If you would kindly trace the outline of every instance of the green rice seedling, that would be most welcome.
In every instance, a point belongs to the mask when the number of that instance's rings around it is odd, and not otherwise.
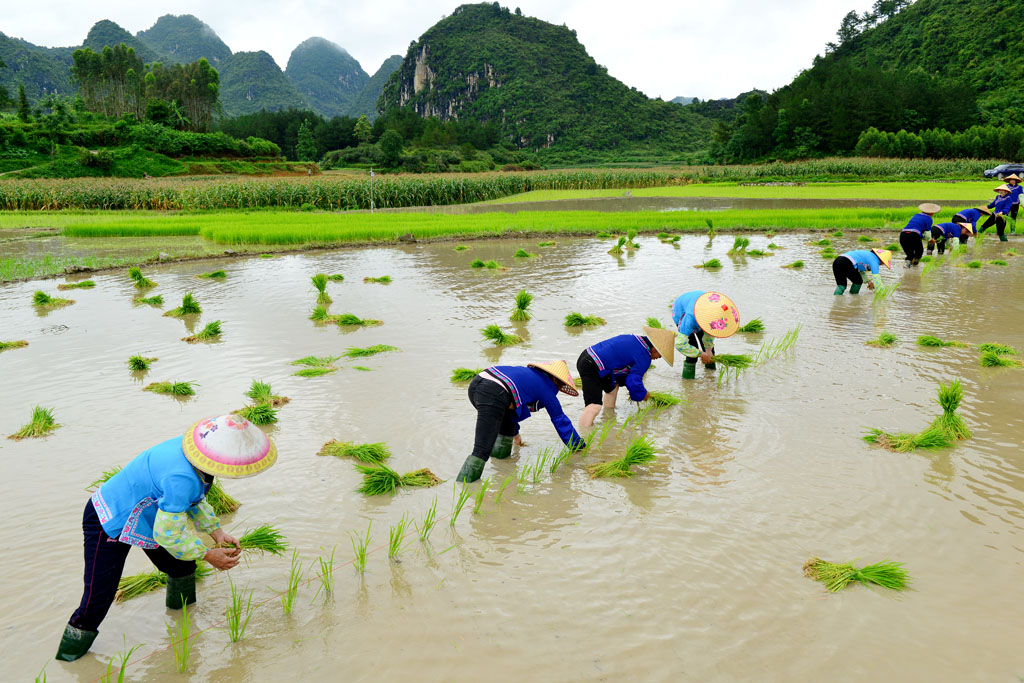
[[[490,486],[492,481],[490,477],[487,477],[480,482],[480,485],[477,489],[474,495],[474,499],[473,514],[475,515],[480,513],[486,494]]]
[[[595,237],[603,239],[614,237],[615,235],[606,231],[600,231],[595,234]]]
[[[343,355],[350,358],[373,356],[377,354],[400,350],[396,347],[382,344],[379,344],[364,348],[356,347],[349,347]]]
[[[365,572],[368,549],[371,539],[372,519],[368,524],[366,535],[362,535],[352,532],[352,545],[354,553],[354,566],[360,574],[364,574]]]
[[[135,297],[133,300],[134,303],[143,304],[154,306],[161,306],[165,303],[162,295],[156,295],[151,297]]]
[[[371,368],[364,366],[351,366],[353,370],[361,371],[365,372],[372,371],[372,368]]]
[[[468,483],[464,483],[459,491],[457,496],[453,496],[453,504],[452,511],[449,517],[449,526],[454,527],[459,515],[472,494]]]
[[[182,341],[189,343],[196,343],[206,341],[210,341],[218,338],[222,335],[221,321],[216,320],[209,323],[197,334],[182,338]]]
[[[999,355],[1018,355],[1019,353],[1014,347],[996,343],[984,343],[979,346],[979,350],[982,352],[990,352]]]
[[[183,604],[176,627],[169,622],[165,623],[168,636],[173,640],[171,644],[177,672],[182,674],[188,669],[192,648],[191,634],[192,620],[187,605]]]
[[[830,248],[826,248],[820,252],[820,256],[824,259],[835,258],[838,254]]]
[[[21,440],[25,438],[37,438],[45,435],[62,426],[57,424],[53,415],[53,408],[45,408],[38,405],[33,408],[31,420],[28,424],[22,426],[20,430],[11,435],[7,438],[14,440]]]
[[[222,270],[215,270],[210,272],[206,273],[199,274],[197,277],[204,279],[226,279],[227,275],[226,271]]]
[[[34,680],[35,683],[47,683],[47,677],[45,671],[49,663],[43,665],[43,667],[37,675]]]
[[[495,504],[500,504],[501,499],[505,491],[509,484],[513,481],[514,477],[513,475],[508,475],[503,481],[496,494],[495,499]]]
[[[664,240],[670,237],[669,233],[665,232],[657,232],[656,237],[660,240]]]
[[[894,590],[905,590],[911,581],[902,563],[886,561],[869,565],[859,570],[854,567],[852,563],[838,564],[825,561],[816,557],[808,560],[803,567],[804,576],[823,583],[829,592],[838,592],[854,581],[866,584],[874,584]]]
[[[156,284],[154,281],[150,280],[143,275],[141,269],[138,267],[131,267],[128,272],[129,278],[133,281],[134,285],[137,289],[153,288]]]
[[[745,324],[738,328],[737,332],[746,333],[760,333],[764,331],[765,327],[763,321],[758,317],[749,321]]]
[[[227,623],[229,642],[240,642],[244,637],[249,622],[256,609],[252,604],[254,591],[250,590],[247,595],[233,583],[229,575],[229,584],[231,591],[231,595],[227,603],[225,611],[225,619]]]
[[[667,407],[689,403],[686,399],[679,395],[673,392],[651,391],[648,398],[652,405],[660,407]]]
[[[194,382],[157,382],[150,384],[143,388],[143,391],[147,391],[159,394],[179,396],[189,396],[197,394],[193,387],[199,385]]]
[[[167,574],[157,571],[153,571],[127,576],[122,576],[118,584],[118,589],[115,595],[115,602],[123,602],[148,593],[164,588],[167,584]],[[195,575],[196,581],[204,579],[212,574],[214,570],[210,565],[202,561],[197,561]]]
[[[552,247],[556,245],[556,241],[544,241],[538,243],[538,247]]]
[[[332,303],[331,297],[327,294],[326,289],[329,280],[327,275],[323,273],[318,273],[311,277],[312,284],[318,293],[316,303],[321,304],[328,304]]]
[[[131,371],[136,372],[140,372],[148,370],[153,362],[159,359],[155,357],[144,357],[139,354],[135,354],[128,359],[127,363]]]
[[[484,263],[484,267],[487,269],[501,269],[501,264],[494,260],[489,260]]]
[[[835,231],[831,233],[831,237],[840,238],[844,237],[844,232],[841,230],[835,230]]]
[[[798,269],[803,268],[805,264],[802,260],[797,260],[792,263],[780,266],[783,268],[794,269]]]
[[[92,492],[99,488],[104,483],[121,470],[122,466],[113,466],[111,469],[104,471],[99,479],[95,480],[86,487],[86,491]]]
[[[565,316],[564,325],[568,327],[594,326],[605,325],[606,321],[602,318],[596,316],[586,315],[576,312],[570,312]]]
[[[777,235],[776,234],[775,232],[771,230],[767,230],[764,234],[765,238],[770,239]]]
[[[330,367],[333,363],[341,358],[341,356],[326,356],[324,357],[308,356],[291,362],[292,365],[301,365],[311,367]]]
[[[101,683],[115,683],[114,673],[116,665],[117,671],[116,683],[124,683],[127,670],[127,665],[134,652],[141,648],[142,644],[136,645],[130,648],[127,647],[126,637],[123,636],[123,649],[109,660],[106,669],[106,673],[99,679]],[[42,682],[45,683],[45,675]]]
[[[426,468],[422,468],[405,474],[402,477],[401,483],[403,487],[412,488],[423,488],[432,487],[443,483],[443,480],[436,476],[433,472]]]
[[[760,257],[771,256],[775,255],[771,252],[758,249],[754,249],[744,252],[749,256]]]
[[[694,266],[695,268],[712,269],[718,269],[722,267],[721,261],[717,258],[713,258],[704,261],[700,264]]]
[[[980,357],[980,364],[984,367],[1021,367],[1022,364],[1020,360],[1009,358],[1001,354],[990,351],[982,351]]]
[[[919,260],[924,263],[928,263],[933,262],[934,258],[933,256],[929,254],[924,254]]]
[[[292,373],[293,376],[304,377],[318,377],[336,372],[338,368],[332,367],[308,367]]]
[[[95,282],[91,280],[85,280],[75,283],[63,283],[58,285],[58,290],[85,289],[90,289],[96,286]]]
[[[257,256],[260,258],[267,259],[274,258],[278,258],[281,256],[280,254],[262,253]]]
[[[470,265],[471,268],[485,268],[485,262],[479,258],[473,260]]]
[[[514,306],[511,313],[510,320],[515,322],[526,321],[530,320],[532,316],[528,309],[534,297],[523,288],[515,295]]]
[[[933,335],[922,335],[917,338],[916,344],[924,347],[954,347],[963,348],[969,346],[966,343],[958,341],[945,341]]]
[[[994,259],[995,260],[990,260],[986,263],[988,263],[991,265],[1000,266],[1008,266],[1008,262],[1004,260]]]
[[[491,324],[482,329],[481,333],[484,339],[492,342],[497,346],[506,346],[518,344],[522,342],[522,338],[518,335],[505,333],[497,324]]]
[[[318,575],[320,582],[317,592],[314,596],[314,601],[322,592],[324,595],[324,601],[325,605],[334,595],[334,585],[333,564],[337,546],[332,547],[331,554],[326,558],[322,557],[318,557],[319,570]]]
[[[364,277],[363,280],[364,283],[369,283],[388,284],[392,282],[392,278],[386,274],[385,276],[375,277]]]
[[[634,241],[638,234],[638,231],[634,229],[629,229],[627,232],[627,239],[626,248],[630,250],[638,249],[640,245]]]
[[[458,251],[464,251],[469,249],[471,248],[465,245],[456,245],[453,250]]]
[[[22,340],[16,341],[0,341],[0,352],[21,348],[27,347],[29,342]]]
[[[549,473],[555,474],[562,464],[566,463],[572,456],[575,451],[568,446],[564,446],[550,461],[549,469]]]
[[[647,464],[655,459],[656,453],[653,443],[648,435],[638,435],[627,443],[625,455],[619,459],[603,463],[597,463],[587,467],[587,471],[594,477],[630,477],[634,474],[631,469],[632,466]]]
[[[882,348],[887,348],[892,346],[898,341],[898,337],[896,335],[883,331],[877,338],[866,342],[866,345]]]
[[[328,275],[328,280],[334,282],[340,282],[344,281],[344,275],[339,273],[335,274]]]
[[[300,585],[303,573],[302,563],[299,557],[298,550],[294,549],[292,555],[288,581],[286,589],[280,597],[284,615],[290,614]]]
[[[925,450],[931,450],[949,446],[952,442],[950,435],[941,428],[933,425],[918,433],[888,433],[878,429],[870,429],[863,439],[867,442],[894,452],[907,452],[920,449]]]
[[[655,317],[647,317],[646,322],[646,326],[658,329],[663,329],[663,326],[659,319]]]
[[[277,415],[278,411],[269,404],[263,403],[245,406],[235,413],[248,420],[256,425],[262,425],[277,423]]]
[[[225,491],[219,480],[215,479],[206,496],[206,501],[210,504],[214,511],[219,516],[229,514],[235,512],[241,506],[241,502],[234,498]]]
[[[613,255],[621,255],[626,245],[627,241],[627,237],[619,237],[617,243],[606,253]]]
[[[519,258],[532,258],[537,256],[537,254],[533,254],[526,251],[525,249],[520,248],[515,252],[514,257]]]
[[[287,542],[280,530],[270,525],[265,524],[248,530],[238,538],[241,549],[246,552],[260,554],[269,553],[276,556],[281,556],[287,548]]]
[[[411,521],[406,511],[402,516],[397,523],[389,528],[389,548],[388,555],[389,559],[396,559],[402,550],[404,545],[404,539],[407,533]]]
[[[369,443],[356,443],[331,440],[323,445],[317,455],[320,456],[351,457],[361,462],[374,464],[382,462],[392,455],[385,442]]]
[[[712,219],[708,218],[704,218],[704,222],[707,227],[707,233],[709,238],[713,238],[716,233]]]
[[[173,317],[182,317],[188,315],[196,315],[201,314],[202,310],[200,305],[191,292],[186,292],[183,297],[181,306],[165,313],[164,316]]]
[[[983,263],[980,261],[974,260],[967,263],[959,267],[964,267],[972,269],[978,269],[983,268]]]
[[[393,494],[401,484],[402,477],[398,472],[379,462],[371,466],[356,465],[356,470],[363,475],[363,482],[356,490],[361,493],[368,495],[374,495]]]
[[[76,303],[75,300],[53,297],[38,289],[33,296],[33,304],[38,308],[42,310],[52,310]]]
[[[457,368],[452,371],[450,381],[453,383],[460,383],[470,381],[478,374],[484,370],[484,368]]]
[[[900,285],[899,281],[888,285],[884,285],[875,288],[873,298],[873,303],[879,303],[884,301],[892,295]]]
[[[1005,256],[1010,257],[1014,257],[1018,255],[1018,251],[1014,248],[1010,248],[1002,254]]]
[[[363,319],[351,313],[345,313],[334,317],[333,322],[339,326],[377,327],[383,324],[382,321],[374,319]]]
[[[963,398],[963,390],[959,380],[954,380],[947,384],[939,384],[937,401],[943,410],[943,414],[934,420],[933,425],[945,430],[954,440],[963,440],[971,437],[971,432],[961,415],[956,412]]]
[[[767,246],[766,248],[770,250],[775,250],[781,249],[785,248],[773,242],[770,242]]]
[[[749,238],[738,236],[734,238],[734,242],[732,248],[728,251],[728,255],[742,255],[746,253],[746,249],[750,244]]]
[[[832,246],[832,240],[825,238],[819,240],[808,243],[813,246],[830,247]]]
[[[437,520],[437,498],[435,497],[430,508],[428,508],[421,523],[417,525],[417,529],[421,542],[426,542]]]
[[[725,367],[730,367],[744,369],[754,366],[754,358],[748,354],[716,354],[714,358],[716,364]]]
[[[326,306],[322,304],[317,304],[308,318],[316,322],[333,323],[337,321],[338,316],[330,314]]]
[[[858,242],[863,243],[868,243],[878,241],[876,238],[866,235],[860,235],[857,239]]]
[[[280,396],[273,393],[273,389],[269,383],[254,379],[251,384],[249,390],[243,393],[255,403],[260,404],[268,404],[276,408],[290,402],[289,398]]]

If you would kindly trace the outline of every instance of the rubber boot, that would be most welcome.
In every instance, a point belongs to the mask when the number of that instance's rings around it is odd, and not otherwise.
[[[477,481],[482,474],[486,461],[470,454],[465,461],[461,469],[456,478],[456,482],[465,482],[469,483]]]
[[[1007,236],[1004,234],[1000,235],[999,236],[999,240],[1002,242],[1007,242],[1008,240]]]
[[[838,285],[834,291],[834,295],[843,295],[846,289],[845,285]]]
[[[717,367],[715,362],[711,362],[711,363],[704,364],[704,369],[714,371]]]
[[[920,261],[921,260],[914,258],[911,263],[912,266],[916,266],[919,265]]]
[[[501,435],[499,435],[496,440],[490,455],[491,458],[500,459],[506,459],[511,455],[513,443],[513,437]]]
[[[860,290],[862,285],[858,284],[852,284],[850,287],[850,294],[853,295],[858,294]]]
[[[165,606],[169,609],[177,610],[188,604],[192,604],[196,602],[196,591],[195,574],[182,577],[168,577]]]
[[[684,363],[682,373],[682,379],[695,379],[695,373],[696,363]]]
[[[63,633],[55,659],[61,661],[72,662],[84,656],[88,651],[98,634],[98,631],[91,631],[77,628],[67,624]]]

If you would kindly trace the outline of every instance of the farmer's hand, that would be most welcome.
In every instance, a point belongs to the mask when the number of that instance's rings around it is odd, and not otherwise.
[[[513,438],[513,444],[519,446],[523,446],[523,443],[522,438],[520,434],[516,434]]]
[[[710,350],[704,350],[700,355],[701,361],[705,364],[709,364],[714,362],[714,353]]]
[[[875,288],[875,284],[873,281],[869,281],[867,284],[868,289],[870,290],[874,290]]]
[[[238,556],[240,552],[238,549],[218,548],[212,548],[207,551],[203,559],[216,569],[224,571],[235,567],[238,563]]]
[[[240,543],[236,538],[225,533],[222,529],[219,528],[211,533],[211,537],[217,545],[234,545],[236,550],[232,554],[237,554],[241,549]]]

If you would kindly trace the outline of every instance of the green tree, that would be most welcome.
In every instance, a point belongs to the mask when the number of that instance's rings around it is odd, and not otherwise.
[[[355,134],[360,143],[368,143],[372,135],[372,127],[369,121],[365,115],[362,114],[355,125]]]
[[[23,83],[19,84],[18,101],[18,109],[17,114],[19,119],[23,122],[28,122],[30,118],[30,109],[24,85]]]
[[[317,154],[316,146],[312,128],[308,120],[304,120],[300,125],[297,132],[296,155],[300,161],[315,161]]]
[[[402,136],[393,129],[389,129],[381,136],[378,143],[381,150],[384,164],[389,168],[393,168],[398,166],[401,160],[401,155],[403,147],[403,141]]]
[[[41,103],[42,107],[49,108],[50,112],[41,116],[40,120],[46,132],[51,144],[50,156],[52,160],[55,155],[58,143],[64,134],[64,130],[69,120],[67,108],[63,100],[53,97],[49,97]]]

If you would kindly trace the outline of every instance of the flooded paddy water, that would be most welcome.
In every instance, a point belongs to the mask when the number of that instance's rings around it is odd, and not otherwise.
[[[731,237],[684,236],[676,248],[646,237],[631,256],[609,256],[610,240],[562,240],[548,249],[531,240],[476,241],[460,253],[449,243],[337,250],[278,257],[178,263],[144,268],[169,310],[190,290],[204,307],[201,321],[181,321],[131,302],[136,293],[123,270],[92,275],[96,288],[67,293],[77,304],[41,316],[29,303],[36,288],[55,294],[53,280],[0,286],[0,340],[27,339],[28,348],[0,353],[0,430],[13,434],[38,404],[54,408],[60,428],[47,438],[0,442],[6,485],[0,504],[7,536],[0,609],[9,680],[31,679],[46,662],[49,681],[94,681],[123,646],[143,643],[128,669],[129,680],[178,681],[164,623],[179,618],[164,609],[162,592],[113,606],[89,655],[72,665],[49,660],[81,590],[81,514],[89,482],[203,417],[239,408],[253,377],[292,399],[269,432],[279,445],[279,463],[260,477],[222,482],[244,506],[223,520],[229,532],[274,523],[308,564],[336,547],[334,600],[313,599],[318,581],[302,585],[292,614],[284,616],[274,592],[286,587],[289,558],[257,557],[229,572],[261,602],[242,643],[230,644],[222,624],[230,584],[223,573],[200,582],[191,680],[531,680],[1017,680],[1024,672],[1020,579],[1024,553],[1024,460],[1020,447],[1024,370],[979,367],[977,348],[923,349],[912,344],[917,335],[1024,346],[1022,263],[974,270],[944,266],[925,276],[896,262],[882,277],[902,286],[878,306],[869,295],[834,297],[830,265],[800,234],[779,234],[775,257],[727,258]],[[463,386],[448,382],[452,368],[566,359],[572,368],[584,347],[614,334],[637,331],[649,315],[671,325],[669,305],[678,294],[694,288],[718,289],[733,297],[744,319],[762,317],[767,332],[720,341],[719,352],[754,353],[763,340],[802,325],[794,349],[720,387],[710,371],[683,385],[679,370],[657,361],[647,379],[651,389],[681,391],[690,402],[641,420],[659,450],[656,461],[627,480],[591,479],[577,459],[494,502],[496,485],[558,440],[544,412],[523,423],[524,446],[484,471],[496,481],[477,515],[468,504],[452,528],[448,523],[456,473],[471,448],[475,415]],[[360,478],[349,461],[316,455],[321,444],[332,439],[389,443],[398,472],[427,467],[447,481],[439,487],[370,498],[354,492]],[[894,454],[863,443],[865,426],[915,432],[937,416],[936,383],[958,377],[965,387],[963,413],[974,438],[937,452]],[[812,555],[838,562],[902,561],[915,581],[905,594],[856,586],[835,595],[801,575],[801,567]],[[308,321],[315,298],[310,275],[343,272],[346,281],[328,285],[332,312],[382,319],[383,326],[353,330]],[[292,360],[375,344],[391,344],[401,351],[335,363],[340,371],[318,378],[293,377]],[[412,535],[396,562],[387,558],[387,528],[407,513],[419,521],[436,497],[440,520],[426,545]],[[146,383],[166,380],[198,382],[196,397],[179,399],[142,392]],[[497,350],[482,341],[479,330],[492,322],[526,337],[523,345]],[[351,535],[373,525],[365,576],[351,567]],[[224,321],[220,343],[189,345],[179,339],[212,319]],[[529,323],[508,323],[515,292],[524,287],[535,295]],[[602,316],[609,324],[575,333],[561,324],[569,310]],[[132,376],[124,362],[134,353],[160,358],[144,376]],[[587,463],[620,456],[625,439],[613,434]],[[620,424],[637,410],[621,396],[617,411],[598,418]],[[888,350],[863,345],[884,329],[901,338]],[[143,553],[132,551],[125,574],[151,569]],[[470,270],[473,258],[499,260],[506,270]],[[692,268],[711,256],[724,262],[717,273]],[[195,278],[217,267],[228,271],[223,283]],[[990,237],[980,248],[986,260],[1004,249]],[[583,400],[561,397],[574,423]],[[363,277],[388,274],[391,285],[363,284]],[[778,267],[798,258],[808,265],[796,272]],[[847,238],[833,241],[838,252],[859,246]],[[519,246],[540,257],[512,258]]]

